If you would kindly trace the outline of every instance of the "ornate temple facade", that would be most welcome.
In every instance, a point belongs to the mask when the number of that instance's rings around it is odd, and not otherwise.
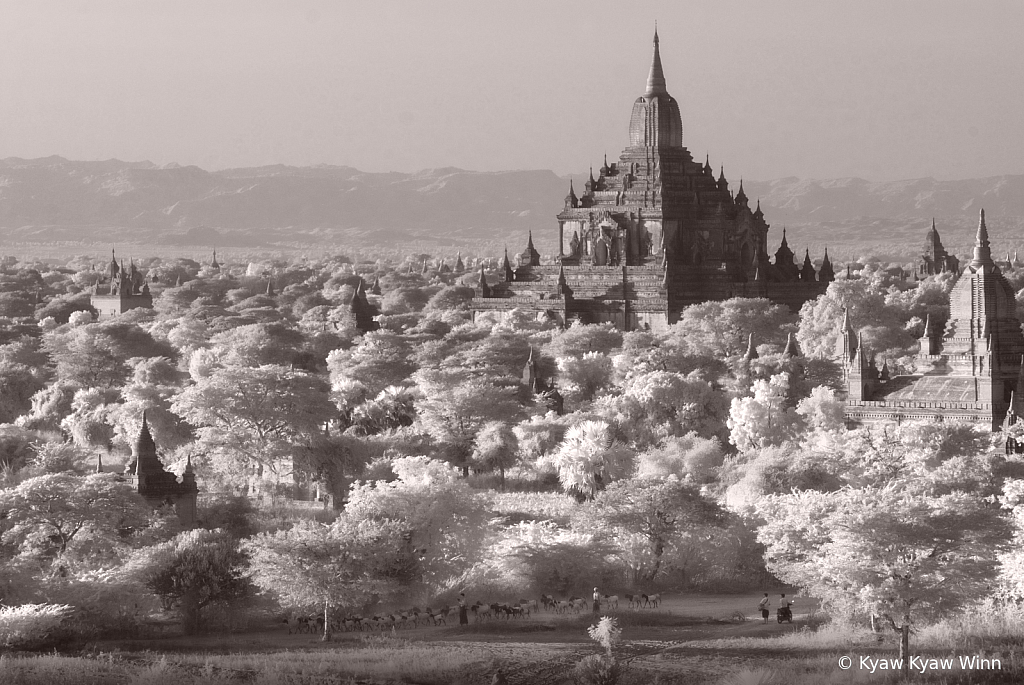
[[[716,178],[708,160],[697,162],[683,143],[683,130],[679,103],[667,92],[656,32],[653,57],[645,92],[634,102],[629,127],[629,144],[614,163],[605,160],[596,178],[592,172],[579,197],[571,184],[558,219],[558,252],[552,264],[543,264],[531,238],[514,269],[506,253],[501,282],[491,286],[483,281],[471,306],[475,313],[526,310],[567,323],[572,319],[587,323],[611,322],[623,330],[662,330],[676,321],[683,307],[705,301],[741,297],[765,297],[794,309],[823,292],[835,275],[827,253],[817,271],[808,252],[798,265],[784,234],[773,260],[769,255],[768,225],[758,203],[753,210],[741,184],[733,193],[723,171]]]
[[[173,506],[183,526],[190,527],[195,525],[197,517],[197,504],[198,488],[190,459],[180,480],[172,473],[166,471],[157,453],[155,442],[149,430],[145,412],[144,411],[140,431],[132,449],[131,461],[125,466],[123,478],[131,485],[156,509],[169,504]]]
[[[126,269],[123,262],[119,265],[112,250],[112,259],[107,270],[107,278],[96,283],[93,288],[90,300],[91,305],[96,309],[98,320],[108,319],[135,308],[153,308],[153,299],[148,283],[143,275],[136,267],[133,260]]]
[[[1021,379],[1024,338],[1016,311],[1015,292],[992,257],[985,217],[982,209],[972,259],[959,276],[950,294],[950,318],[941,331],[926,320],[915,375],[890,376],[886,363],[880,370],[847,316],[841,324],[836,357],[842,368],[847,394],[846,418],[852,424],[896,422],[915,420],[957,420],[973,422],[997,431],[1009,418],[1024,417],[1014,398],[1024,390]]]

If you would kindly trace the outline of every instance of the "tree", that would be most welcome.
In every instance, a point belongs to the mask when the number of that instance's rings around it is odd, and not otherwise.
[[[730,430],[730,442],[742,450],[751,450],[779,444],[793,438],[800,425],[800,417],[793,408],[787,406],[789,383],[788,374],[777,374],[766,380],[755,380],[753,384],[753,397],[733,398],[727,424]]]
[[[348,350],[335,350],[328,355],[327,360],[332,385],[336,385],[344,380],[353,380],[361,382],[367,388],[369,396],[374,396],[386,387],[407,384],[410,376],[416,367],[412,360],[412,351],[408,342],[401,336],[390,331],[381,330],[366,333],[354,347]]]
[[[485,469],[489,470],[498,469],[501,489],[504,490],[505,480],[505,471],[516,463],[518,454],[518,441],[511,427],[503,421],[490,421],[483,426],[477,435],[472,460],[476,464]]]
[[[391,466],[397,478],[389,482],[356,483],[350,491],[346,514],[356,521],[370,520],[399,522],[401,531],[409,546],[420,557],[418,577],[436,591],[446,587],[463,573],[477,558],[486,533],[483,524],[487,511],[479,495],[475,495],[449,464],[424,457],[405,457],[392,460]]]
[[[28,545],[29,550],[62,557],[80,535],[93,533],[116,540],[118,532],[145,526],[151,511],[149,505],[128,485],[109,473],[80,476],[66,472],[32,477],[12,489],[0,492],[0,513],[4,511],[9,527],[3,536],[4,540]]]
[[[12,423],[20,416],[28,412],[31,407],[31,399],[33,395],[44,387],[42,369],[32,368],[26,365],[4,361],[0,361],[0,388],[4,389],[0,397],[0,423]]]
[[[835,392],[830,388],[819,386],[812,390],[810,396],[799,401],[796,408],[796,413],[802,416],[809,429],[830,431],[839,430],[845,426],[844,419],[844,403],[836,398]]]
[[[681,313],[679,321],[672,326],[668,338],[668,343],[685,349],[688,354],[718,358],[741,355],[746,349],[749,335],[753,335],[757,345],[772,345],[780,350],[785,345],[787,335],[795,330],[796,317],[783,305],[772,304],[768,299],[733,298],[725,301],[706,302],[686,307]]]
[[[661,444],[637,455],[637,477],[646,479],[665,478],[673,475],[681,479],[688,477],[699,483],[710,482],[724,461],[724,454],[721,443],[717,438],[703,438],[693,431],[681,437],[669,437]]]
[[[890,350],[904,354],[916,346],[916,338],[904,326],[911,314],[886,304],[886,291],[879,279],[858,278],[849,280],[841,279],[830,283],[825,294],[805,303],[800,310],[800,322],[797,337],[800,348],[807,357],[834,357],[841,324],[848,309],[851,324],[863,335],[864,345],[875,353],[880,353]]]
[[[553,411],[543,415],[535,415],[519,423],[513,428],[522,456],[528,461],[540,467],[539,461],[556,450],[561,443],[568,427],[565,420],[558,416]]]
[[[474,288],[462,286],[446,286],[433,295],[427,303],[425,309],[429,311],[445,311],[457,309],[466,309],[470,300],[475,296]]]
[[[628,479],[613,483],[599,493],[577,513],[575,524],[589,530],[604,531],[627,559],[633,572],[633,583],[653,582],[662,570],[665,551],[677,543],[680,537],[694,535],[713,527],[721,526],[726,518],[724,510],[711,500],[706,499],[695,485],[683,482],[673,475],[665,479]],[[642,548],[636,548],[634,538],[644,541]]]
[[[285,605],[303,609],[319,606],[324,616],[323,641],[331,640],[331,611],[335,608],[359,610],[398,590],[398,582],[412,561],[400,524],[393,521],[357,520],[344,515],[330,526],[311,521],[298,522],[289,530],[261,534],[244,542],[242,549],[250,558],[249,578],[265,592],[276,594]]]
[[[257,367],[263,365],[288,365],[292,363],[304,341],[301,333],[282,324],[268,324],[262,323],[242,326],[217,334],[211,338],[210,343],[214,350],[218,351],[222,362],[227,365],[237,365]]]
[[[370,435],[412,425],[416,414],[415,409],[416,394],[414,390],[403,386],[391,386],[381,391],[375,399],[356,404],[350,413],[348,423],[356,428],[357,434]],[[337,399],[342,393],[334,393]]]
[[[162,598],[165,608],[177,607],[181,615],[184,632],[190,635],[198,633],[201,627],[202,610],[212,604],[241,598],[247,594],[249,586],[244,574],[247,558],[240,549],[238,541],[223,530],[210,530],[198,529],[183,532],[166,542],[142,549],[128,563],[129,572],[137,576],[146,587]]]
[[[639,447],[655,444],[668,437],[680,436],[692,430],[705,437],[724,435],[728,412],[727,395],[707,381],[698,370],[687,375],[666,371],[655,371],[635,376],[625,382],[624,392],[620,395],[611,395],[600,398],[592,408],[600,415],[616,425],[619,433]]]
[[[579,423],[569,428],[553,459],[557,467],[560,481],[565,490],[572,493],[580,500],[591,498],[612,479],[624,477],[632,467],[632,452],[613,442],[607,422],[588,420]]]
[[[569,357],[581,357],[588,352],[595,352],[606,354],[617,348],[621,347],[623,340],[622,334],[612,323],[594,324],[581,324],[577,322],[553,336],[550,343],[546,346],[548,354],[554,358]]]
[[[579,357],[561,357],[557,359],[559,373],[560,385],[568,395],[582,402],[588,402],[610,383],[612,374],[612,362],[609,357],[598,352],[588,352]]]
[[[43,336],[43,346],[50,354],[56,366],[58,379],[79,384],[84,387],[118,387],[125,381],[129,372],[126,361],[135,357],[163,357],[174,358],[176,352],[168,343],[156,341],[149,333],[137,325],[119,318],[112,321],[81,325],[71,328],[59,328]]]
[[[170,407],[173,411],[198,427],[199,443],[212,454],[219,469],[229,474],[240,466],[252,470],[257,478],[263,478],[266,471],[278,477],[290,462],[295,447],[322,430],[332,413],[326,381],[318,377],[279,366],[267,365],[256,368],[231,366],[219,369],[178,394]]]
[[[477,379],[466,380],[463,373],[447,370],[421,370],[414,376],[423,399],[418,406],[418,419],[424,430],[442,446],[448,460],[463,469],[463,475],[468,476],[469,463],[477,433],[487,421],[514,419],[522,411],[509,389],[500,388],[485,380]]]
[[[770,570],[787,583],[797,584],[842,614],[881,616],[900,636],[900,652],[906,677],[909,658],[909,635],[912,624],[923,620],[946,617],[985,595],[997,572],[998,554],[1009,541],[1010,528],[1004,514],[985,498],[966,492],[935,493],[929,486],[913,479],[899,479],[882,486],[843,489],[833,493],[805,492],[769,497],[760,509],[767,523],[758,531],[758,539],[766,548],[765,556]]]

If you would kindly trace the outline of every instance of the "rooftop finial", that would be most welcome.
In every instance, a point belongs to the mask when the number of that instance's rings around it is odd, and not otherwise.
[[[988,266],[992,265],[990,244],[985,219],[985,214],[984,209],[981,209],[974,250],[971,267]]]
[[[653,56],[651,68],[649,74],[645,96],[663,95],[667,95],[666,84],[661,61],[657,28],[655,27],[653,43]]]

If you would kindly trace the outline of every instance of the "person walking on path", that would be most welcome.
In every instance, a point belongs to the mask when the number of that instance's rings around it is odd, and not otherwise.
[[[601,596],[599,591],[597,587],[595,587],[593,593],[593,613],[597,615],[600,611],[600,602]]]
[[[768,593],[764,593],[764,597],[758,602],[758,607],[765,624],[769,623],[770,611],[770,598]]]
[[[465,594],[461,592],[458,600],[459,612],[459,621],[460,625],[468,625],[468,619]]]

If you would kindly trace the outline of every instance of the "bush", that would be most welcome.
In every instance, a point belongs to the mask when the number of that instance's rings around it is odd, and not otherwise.
[[[581,660],[573,670],[573,680],[578,685],[616,685],[621,674],[621,669],[617,661],[612,657],[601,655],[591,655]]]
[[[72,607],[65,605],[43,604],[28,604],[12,607],[0,607],[0,647],[16,649],[39,649],[47,646],[53,634],[60,625],[72,612]]]

